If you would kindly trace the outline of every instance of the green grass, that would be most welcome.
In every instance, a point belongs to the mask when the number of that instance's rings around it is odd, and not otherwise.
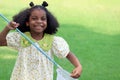
[[[18,54],[13,50],[6,47],[1,47],[0,50],[0,79],[3,80],[9,80],[10,78],[10,76],[12,72],[15,62],[16,58],[16,54]]]
[[[79,0],[59,0],[61,1],[54,0],[56,1],[47,0],[50,4],[48,8],[49,8],[52,13],[56,16],[60,23],[60,25],[59,32],[56,34],[61,36],[67,41],[70,46],[70,48],[79,59],[80,60],[83,67],[83,72],[80,79],[78,80],[119,80],[120,78],[120,67],[119,69],[120,63],[119,64],[120,58],[120,30],[120,17],[119,13],[120,13],[119,5],[120,1],[118,0],[83,0],[85,1]],[[4,47],[0,47],[0,80],[9,80],[15,61],[17,54],[17,52],[9,48]],[[11,20],[13,15],[23,8],[28,6],[27,4],[30,0],[20,0],[21,1],[12,0],[10,1],[14,1],[14,3],[12,2],[8,4],[7,0],[0,0],[0,13],[3,13],[7,18]],[[65,59],[61,60],[56,58],[54,59],[67,70],[70,72],[73,68],[73,66]],[[0,17],[0,31],[3,29],[6,24],[6,22],[4,22]],[[41,1],[35,0],[36,5],[37,4],[41,3]],[[18,5],[18,4],[22,4],[23,5]]]
[[[71,27],[74,25],[62,25],[66,27],[59,32],[61,32],[60,34],[65,32],[66,29],[70,28],[64,36],[69,43],[72,50],[73,51],[74,51],[79,58],[83,66],[83,73],[81,79],[82,80],[114,80],[119,80],[120,78],[119,71],[120,71],[119,67],[120,63],[119,64],[120,51],[119,46],[120,48],[119,35],[114,35],[114,36],[102,34],[96,33],[89,30],[82,26],[78,28],[80,28],[80,29]],[[73,37],[75,38],[71,38],[71,36]],[[78,27],[77,25],[74,26]]]

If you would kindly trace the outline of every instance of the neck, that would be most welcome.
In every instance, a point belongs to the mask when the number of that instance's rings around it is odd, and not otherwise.
[[[30,32],[32,38],[36,40],[40,40],[44,37],[44,33],[34,33]]]

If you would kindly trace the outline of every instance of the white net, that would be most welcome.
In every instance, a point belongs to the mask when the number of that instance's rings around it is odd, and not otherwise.
[[[57,68],[57,79],[55,80],[78,80],[76,79],[75,79],[71,77],[69,72],[68,72],[63,69]]]

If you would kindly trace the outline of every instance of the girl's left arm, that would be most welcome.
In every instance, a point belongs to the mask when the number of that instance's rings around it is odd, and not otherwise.
[[[72,71],[71,76],[71,77],[75,78],[79,78],[82,72],[82,67],[78,59],[75,55],[70,52],[69,52],[67,56],[66,57],[75,67],[76,68]]]

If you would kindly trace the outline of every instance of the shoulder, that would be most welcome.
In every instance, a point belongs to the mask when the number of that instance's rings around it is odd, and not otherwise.
[[[57,42],[61,41],[65,41],[66,40],[62,37],[58,36],[54,36],[53,41],[59,41]]]
[[[52,49],[54,54],[59,57],[62,58],[66,57],[67,55],[70,51],[69,46],[65,39],[59,36],[54,36]]]
[[[20,34],[17,32],[12,32],[8,33],[7,37],[20,37]]]
[[[11,47],[15,49],[19,50],[20,46],[21,41],[20,43],[21,39],[21,37],[19,33],[17,32],[11,32],[9,33],[8,34],[6,38],[7,42],[7,46]]]
[[[62,37],[58,36],[54,36],[53,41],[53,45],[56,46],[62,46],[60,47],[64,46],[68,46],[68,44],[66,40]]]
[[[11,32],[7,34],[6,38],[7,42],[8,40],[12,41],[10,40],[14,41],[12,40],[16,41],[17,39],[17,41],[21,39],[21,37],[19,33],[17,32]]]

